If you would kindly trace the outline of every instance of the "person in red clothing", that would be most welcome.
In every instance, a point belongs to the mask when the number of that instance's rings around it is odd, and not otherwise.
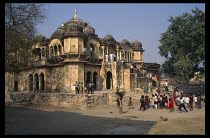
[[[170,98],[169,97],[168,104],[169,112],[172,112],[174,107],[174,103],[172,99]]]
[[[176,95],[174,93],[173,98],[173,99],[171,100],[176,101]]]
[[[189,106],[190,110],[188,111],[193,111],[193,96],[190,92],[190,95],[189,100],[190,98],[189,102]]]

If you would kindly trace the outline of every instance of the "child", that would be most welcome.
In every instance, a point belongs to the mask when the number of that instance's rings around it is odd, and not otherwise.
[[[174,107],[174,104],[172,99],[170,98],[169,97],[168,104],[169,112],[173,112],[172,111]]]
[[[148,108],[149,108],[150,99],[149,99],[147,95],[145,98],[145,107]]]
[[[123,105],[122,102],[122,98],[120,98],[119,105],[119,114],[122,114],[123,112],[123,108],[122,110]]]
[[[154,105],[156,110],[158,106],[158,97],[156,93],[155,95],[154,100]]]
[[[128,104],[129,108],[132,107],[133,107],[132,101],[131,100],[131,96],[129,99],[129,103]]]
[[[143,107],[143,111],[145,111],[145,104],[144,95],[142,95],[140,101],[141,105],[140,106],[140,111]]]

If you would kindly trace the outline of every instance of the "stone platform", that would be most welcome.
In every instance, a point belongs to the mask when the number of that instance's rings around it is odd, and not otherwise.
[[[61,107],[72,108],[81,109],[89,107],[93,107],[101,105],[114,105],[116,101],[116,96],[115,91],[95,91],[94,94],[83,94],[63,93],[46,93],[26,92],[11,92],[5,93],[5,104],[12,106],[26,106],[24,107],[33,106],[52,106]]]

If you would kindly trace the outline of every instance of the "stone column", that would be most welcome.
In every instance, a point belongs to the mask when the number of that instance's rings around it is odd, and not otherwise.
[[[120,51],[120,57],[119,55],[121,61],[122,59],[122,53],[120,49],[119,53]]]
[[[117,51],[116,60],[117,61],[118,61],[118,57],[119,53],[118,46],[116,50]]]

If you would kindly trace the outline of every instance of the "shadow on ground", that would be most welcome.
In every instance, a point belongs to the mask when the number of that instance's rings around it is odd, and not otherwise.
[[[102,117],[83,115],[79,113],[74,112],[56,111],[47,111],[34,109],[30,109],[18,107],[9,107],[5,106],[5,134],[8,135],[84,135],[96,135],[94,134],[103,135],[111,135],[115,134],[124,135],[128,134],[139,135],[143,135],[147,134],[152,126],[156,124],[156,121],[133,120],[127,119],[116,118]]]

